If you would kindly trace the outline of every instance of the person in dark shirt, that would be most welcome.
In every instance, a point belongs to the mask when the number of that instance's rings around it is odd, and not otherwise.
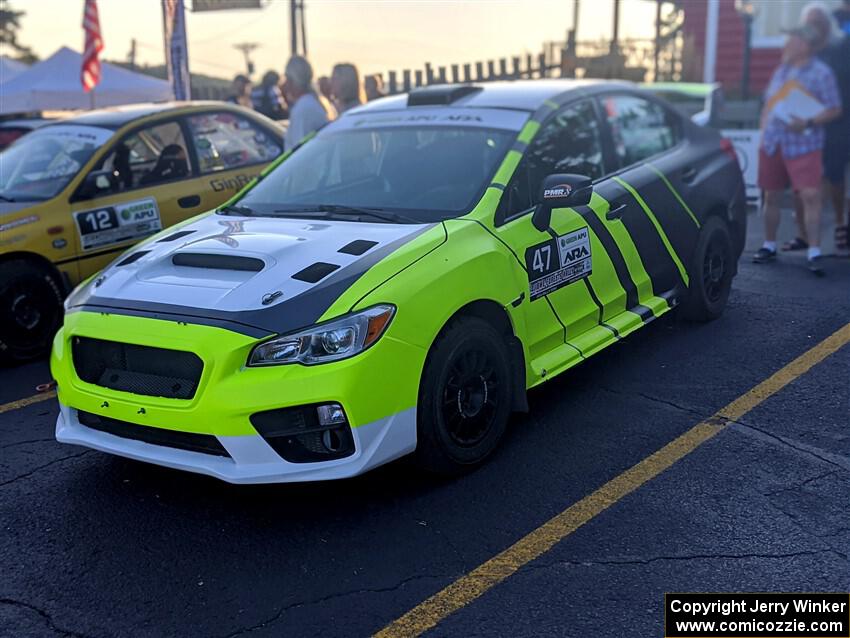
[[[846,187],[845,178],[847,166],[850,161],[850,36],[842,33],[829,9],[821,3],[813,2],[804,9],[802,16],[803,22],[816,30],[820,37],[815,46],[815,56],[829,66],[835,75],[842,104],[842,115],[825,125],[826,136],[823,152],[823,172],[826,183],[827,197],[832,203],[836,217],[835,240],[837,250],[842,253],[846,253],[848,249],[848,235],[847,216],[850,212],[846,201]],[[800,236],[796,242],[805,244],[806,237],[804,229],[800,228]],[[802,215],[798,215],[798,226],[801,226]]]
[[[240,74],[234,77],[232,85],[232,94],[227,98],[227,102],[240,105],[247,108],[253,108],[253,104],[251,98],[251,94],[252,88],[251,81],[246,75]]]
[[[843,6],[835,10],[833,14],[843,32],[848,36],[850,36],[850,0],[843,0]]]
[[[283,95],[279,85],[280,83],[280,75],[274,71],[267,71],[263,77],[260,86],[254,88],[251,94],[251,99],[255,110],[272,119],[276,120],[285,119],[288,115]]]

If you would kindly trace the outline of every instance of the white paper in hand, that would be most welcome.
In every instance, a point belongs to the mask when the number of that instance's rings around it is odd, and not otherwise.
[[[785,122],[790,124],[795,117],[802,120],[806,120],[815,118],[822,113],[825,109],[824,105],[812,96],[796,88],[790,91],[787,96],[778,103],[774,108],[773,115]]]

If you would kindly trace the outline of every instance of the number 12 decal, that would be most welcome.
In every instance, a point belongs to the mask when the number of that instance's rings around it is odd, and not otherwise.
[[[92,230],[96,231],[109,229],[114,226],[113,220],[109,210],[100,210],[87,213],[84,217],[85,222]]]

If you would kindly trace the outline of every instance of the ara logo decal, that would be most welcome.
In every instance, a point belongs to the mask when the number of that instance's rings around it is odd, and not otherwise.
[[[562,198],[566,197],[570,195],[572,191],[572,187],[568,184],[561,184],[544,190],[544,194],[543,195],[544,199],[549,199]]]

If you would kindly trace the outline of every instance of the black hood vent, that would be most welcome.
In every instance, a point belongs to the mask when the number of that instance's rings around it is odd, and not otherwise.
[[[138,251],[130,255],[121,261],[115,266],[119,266],[117,267],[128,265],[133,263],[138,260],[145,255],[152,251],[147,251]]]
[[[212,269],[240,271],[261,272],[265,266],[264,261],[258,258],[233,255],[224,255],[212,253],[194,253],[182,252],[172,255],[172,263],[177,266]]]
[[[162,243],[174,241],[183,237],[193,234],[196,230],[185,230],[181,231],[178,231],[162,238],[156,241],[158,243]]]

